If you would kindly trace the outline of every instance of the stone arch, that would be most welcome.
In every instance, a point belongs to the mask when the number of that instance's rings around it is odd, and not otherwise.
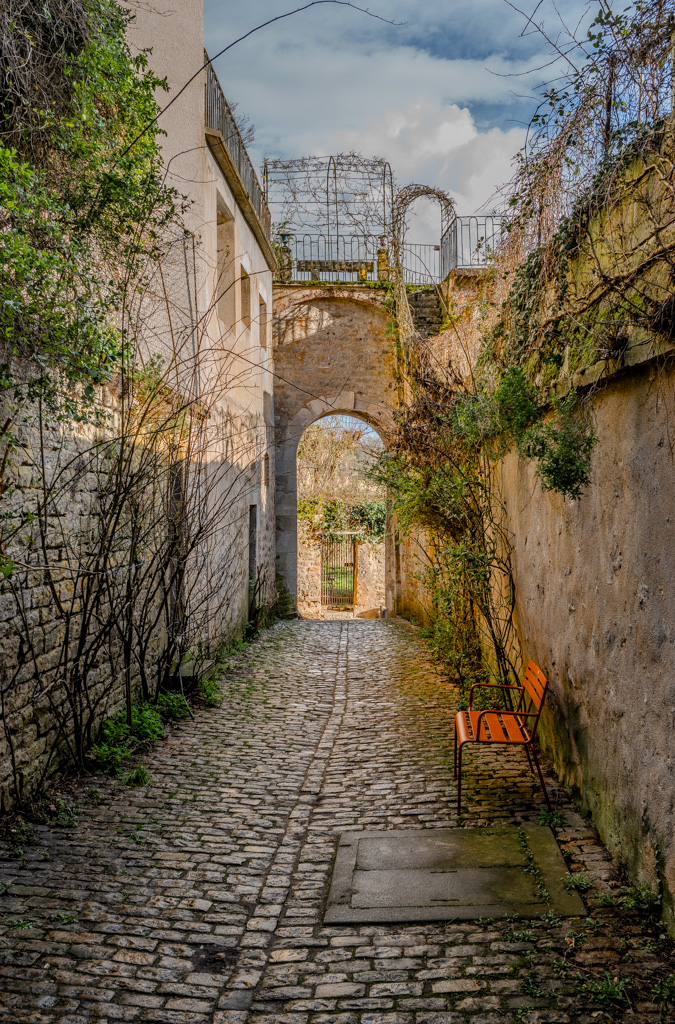
[[[388,434],[393,427],[393,415],[396,401],[395,356],[387,327],[391,316],[386,307],[387,292],[356,285],[289,285],[278,289],[275,298],[275,345],[274,349],[275,393],[275,473],[276,477],[277,571],[284,579],[293,600],[297,599],[297,447],[303,432],[312,423],[328,414],[343,414],[362,419],[376,429],[386,445]],[[394,610],[396,587],[392,570],[394,543],[388,538],[385,544],[386,599],[388,610]],[[287,330],[296,309],[302,318],[307,305],[315,305],[329,315],[308,321],[308,330]]]
[[[277,446],[276,492],[277,538],[277,570],[283,577],[294,602],[297,600],[297,451],[300,439],[309,425],[328,415],[347,415],[365,421],[377,431],[386,447],[388,433],[393,427],[393,411],[381,402],[364,399],[351,392],[343,392],[332,397],[311,400],[296,414],[287,426],[283,442]],[[395,567],[395,545],[389,528],[385,537],[385,597],[387,609],[390,613],[394,611],[396,590]]]

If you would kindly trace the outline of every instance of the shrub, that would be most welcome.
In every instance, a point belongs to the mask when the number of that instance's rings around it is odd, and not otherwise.
[[[220,682],[214,678],[208,678],[201,681],[200,686],[200,694],[207,706],[212,707],[216,707],[221,705],[224,698],[221,689]]]
[[[163,720],[167,721],[183,719],[190,716],[190,709],[187,701],[182,694],[176,694],[167,693],[159,695],[157,702],[157,707],[159,714]]]

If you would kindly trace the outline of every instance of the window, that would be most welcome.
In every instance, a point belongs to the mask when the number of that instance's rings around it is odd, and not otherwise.
[[[259,343],[262,348],[267,349],[267,336],[268,332],[267,311],[267,305],[262,296],[259,296],[259,312],[258,316],[259,334]]]
[[[250,329],[251,323],[251,292],[250,277],[242,267],[240,280],[241,290],[241,319],[246,330]]]
[[[216,299],[217,314],[224,327],[228,331],[233,328],[235,320],[234,271],[234,220],[223,210],[219,209],[217,220],[217,266]]]

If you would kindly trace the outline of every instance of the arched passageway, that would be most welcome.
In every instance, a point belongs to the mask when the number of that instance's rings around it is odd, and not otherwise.
[[[317,619],[350,617],[369,618],[381,617],[386,606],[385,542],[388,522],[385,486],[377,480],[376,470],[385,447],[379,433],[361,417],[330,415],[321,418],[306,428],[299,442],[297,457],[298,517],[297,580],[297,608],[301,617]]]
[[[297,601],[297,451],[300,438],[308,426],[324,416],[339,414],[356,417],[371,425],[386,443],[393,426],[393,417],[396,403],[395,358],[389,325],[392,321],[386,303],[389,292],[356,285],[335,285],[311,286],[290,284],[278,288],[275,300],[275,444],[277,551],[277,571],[284,581],[293,601]],[[388,530],[385,545],[386,588],[385,602],[388,612],[395,611],[397,595],[394,541]]]

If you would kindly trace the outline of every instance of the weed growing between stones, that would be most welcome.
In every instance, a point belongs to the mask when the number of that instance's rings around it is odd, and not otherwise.
[[[592,999],[605,1005],[622,1007],[630,1002],[630,993],[633,987],[632,981],[614,976],[607,970],[599,982],[588,982],[584,985],[584,989]]]
[[[131,705],[131,725],[124,710],[103,722],[99,735],[99,741],[91,748],[91,755],[98,771],[116,776],[124,760],[165,736],[164,725],[168,722],[182,720],[191,714],[189,704],[182,694],[167,693],[159,695],[157,703],[152,705],[148,702]]]
[[[537,823],[541,825],[547,825],[554,828],[561,828],[569,824],[564,814],[556,810],[550,811],[546,808],[542,808],[537,819]]]
[[[123,777],[123,781],[125,785],[130,787],[147,785],[151,780],[150,774],[146,766],[141,762],[135,767],[126,772]]]
[[[550,895],[546,887],[544,879],[536,863],[535,857],[530,848],[526,831],[522,828],[518,828],[517,835],[519,844],[525,855],[527,862],[526,871],[532,874],[535,882],[535,886],[540,898],[544,902],[548,904],[550,901]]]
[[[199,695],[207,707],[218,707],[222,704],[223,696],[220,683],[216,677],[202,680],[200,684]]]
[[[565,889],[578,892],[582,894],[591,890],[595,885],[595,880],[589,876],[586,872],[580,872],[573,874],[568,874],[562,879],[562,883]]]
[[[675,973],[671,973],[657,982],[653,990],[653,997],[656,1002],[662,1004],[663,1011],[669,1007],[675,1008]]]
[[[660,903],[659,895],[648,885],[642,886],[623,886],[611,893],[598,893],[598,903],[602,906],[609,906],[628,911],[634,911],[645,914],[657,913]]]

